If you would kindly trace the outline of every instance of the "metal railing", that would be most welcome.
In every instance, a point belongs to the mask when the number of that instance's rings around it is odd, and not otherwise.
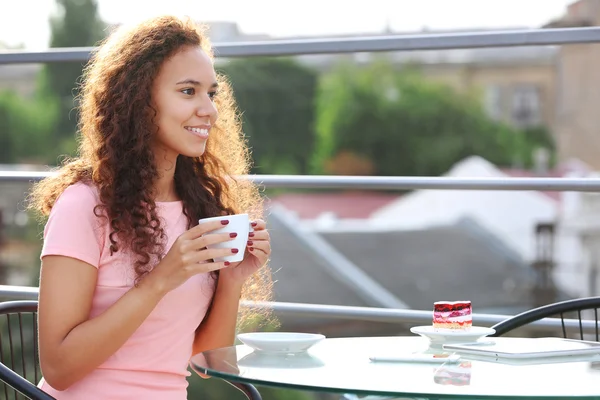
[[[395,309],[371,307],[360,307],[281,302],[257,302],[243,301],[241,306],[256,309],[271,309],[275,315],[331,319],[340,319],[397,324],[408,323],[431,324],[432,311],[401,309]],[[0,285],[0,301],[19,300],[37,300],[39,292],[37,287],[14,286]],[[527,329],[534,329],[540,332],[555,332],[562,327],[560,318],[546,318],[527,325]],[[485,314],[473,313],[473,320],[480,326],[491,326],[510,317],[509,315]],[[595,333],[596,326],[595,321],[585,320],[581,324],[585,333]],[[571,319],[565,319],[565,327],[568,331],[580,329],[579,320]]]
[[[583,28],[537,29],[451,33],[447,34],[432,33],[418,34],[401,34],[389,36],[356,37],[294,40],[277,40],[250,42],[215,43],[213,47],[216,56],[225,58],[259,56],[278,56],[367,52],[376,52],[453,49],[520,46],[562,45],[567,44],[600,42],[600,28],[593,27]],[[43,51],[22,51],[0,52],[0,64],[33,63],[46,63],[76,61],[87,61],[94,49],[90,47],[83,48],[56,48]]]
[[[269,188],[320,189],[353,189],[376,190],[421,190],[425,189],[452,190],[474,190],[521,191],[525,190],[554,191],[600,192],[600,178],[483,178],[429,177],[395,177],[373,176],[339,176],[317,175],[247,175],[240,178],[251,180],[257,184]],[[41,171],[0,171],[0,181],[22,182],[35,181],[51,176],[55,172]]]

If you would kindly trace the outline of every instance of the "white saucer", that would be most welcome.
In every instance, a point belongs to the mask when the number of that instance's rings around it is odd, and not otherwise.
[[[439,345],[451,343],[462,343],[475,342],[484,337],[495,333],[494,329],[486,327],[481,327],[473,326],[468,330],[433,329],[433,326],[427,325],[429,326],[419,326],[410,328],[411,332],[422,336],[429,339],[432,345]]]
[[[320,334],[285,332],[254,332],[252,333],[246,333],[238,334],[237,337],[241,342],[259,352],[285,354],[304,352],[317,343],[326,337]]]

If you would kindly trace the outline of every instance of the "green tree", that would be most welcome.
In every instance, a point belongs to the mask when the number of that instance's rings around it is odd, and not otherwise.
[[[386,60],[380,60],[365,68],[360,68],[347,64],[340,65],[322,79],[317,102],[317,150],[313,166],[317,172],[330,173],[331,160],[336,160],[340,154],[351,154],[370,160],[373,164],[373,173],[377,175],[438,175],[444,172],[454,163],[470,155],[479,155],[498,165],[525,164],[531,162],[531,154],[534,148],[551,142],[548,134],[538,130],[534,136],[489,119],[481,106],[480,98],[474,93],[460,93],[443,84],[427,80],[413,67],[398,72]]]
[[[53,147],[51,139],[51,135],[57,116],[57,103],[49,99],[41,99],[29,100],[23,98],[11,91],[0,92],[0,163],[35,162],[50,162],[52,155],[48,153],[48,149]]]
[[[5,94],[0,93],[0,163],[8,164],[14,162],[15,152],[14,136],[10,130],[10,111],[6,104],[4,104],[4,98]]]
[[[524,129],[523,133],[524,149],[528,150],[530,149],[543,148],[549,151],[550,158],[548,164],[553,165],[556,163],[557,159],[556,143],[555,143],[552,135],[545,126],[535,126]],[[526,166],[534,166],[534,160],[533,151],[523,154],[523,161]]]
[[[264,173],[307,173],[315,141],[314,126],[314,102],[317,84],[317,77],[316,73],[292,60],[283,58],[253,58],[241,60],[235,60],[222,67],[221,71],[230,79],[238,105],[242,113],[243,128],[251,146],[255,163],[255,172]]]
[[[50,18],[51,32],[50,47],[79,47],[92,46],[105,36],[104,31],[105,25],[98,16],[96,0],[55,0],[59,11]],[[58,98],[60,105],[59,117],[55,127],[55,138],[61,142],[65,140],[73,141],[77,123],[77,116],[74,110],[75,105],[74,100],[77,94],[77,85],[81,76],[84,64],[80,62],[66,62],[64,63],[49,63],[44,67],[41,90],[48,96]]]

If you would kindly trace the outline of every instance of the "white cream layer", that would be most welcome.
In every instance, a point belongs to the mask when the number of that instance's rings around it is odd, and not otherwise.
[[[440,321],[457,322],[463,322],[472,320],[472,316],[470,315],[452,317],[442,316],[444,315],[440,316],[436,316],[433,318],[437,321],[442,320]]]

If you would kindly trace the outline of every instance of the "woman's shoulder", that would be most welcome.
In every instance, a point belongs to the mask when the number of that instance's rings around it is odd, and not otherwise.
[[[97,187],[91,183],[81,182],[77,182],[67,187],[59,197],[57,201],[57,205],[73,207],[81,208],[94,207],[99,204],[99,199]]]

